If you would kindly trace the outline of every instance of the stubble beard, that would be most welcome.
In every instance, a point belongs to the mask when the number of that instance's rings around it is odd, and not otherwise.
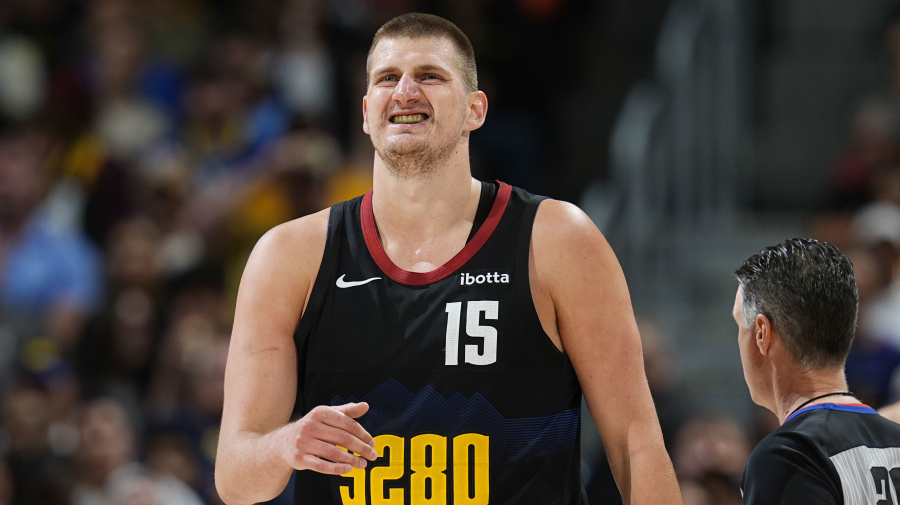
[[[387,145],[380,149],[376,147],[376,153],[383,162],[385,166],[392,175],[400,179],[411,180],[419,180],[428,178],[434,174],[442,163],[449,159],[457,146],[454,138],[444,143],[436,145],[425,141],[421,141],[410,147],[399,145]]]
[[[446,161],[454,151],[455,144],[449,143],[445,145],[432,147],[425,145],[406,150],[396,150],[392,149],[376,150],[377,155],[379,156],[390,173],[397,178],[411,180],[428,178],[435,173],[442,162]]]

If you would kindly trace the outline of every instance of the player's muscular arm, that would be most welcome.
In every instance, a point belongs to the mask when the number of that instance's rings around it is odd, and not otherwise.
[[[682,499],[670,458],[665,450],[661,432],[644,371],[641,344],[624,276],[612,250],[598,229],[580,209],[568,203],[549,200],[541,203],[535,222],[532,240],[533,281],[532,289],[542,322],[553,338],[558,331],[558,343],[570,357],[585,395],[587,405],[603,440],[613,472],[625,504],[682,504]]]
[[[224,501],[230,505],[255,503],[272,499],[283,490],[293,469],[339,474],[349,471],[351,466],[364,467],[364,460],[339,449],[343,447],[374,460],[373,439],[354,419],[365,413],[368,408],[366,404],[350,404],[334,407],[318,406],[296,422],[288,424],[295,402],[298,369],[293,334],[305,306],[326,245],[328,210],[276,227],[260,240],[249,258],[240,285],[225,377],[225,397],[215,472],[217,490]]]

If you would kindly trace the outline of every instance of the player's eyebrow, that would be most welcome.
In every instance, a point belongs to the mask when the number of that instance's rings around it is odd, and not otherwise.
[[[424,64],[416,67],[415,70],[418,72],[429,72],[433,71],[442,72],[447,72],[447,69],[441,66],[432,64]]]
[[[399,72],[399,69],[396,67],[384,67],[380,68],[377,68],[372,71],[372,76],[384,74],[395,73]]]
[[[429,72],[439,72],[443,74],[448,73],[448,70],[442,66],[428,63],[430,64],[424,64],[418,65],[412,70],[416,73]],[[377,68],[372,71],[372,77],[389,74],[396,74],[401,73],[400,68],[393,66]]]

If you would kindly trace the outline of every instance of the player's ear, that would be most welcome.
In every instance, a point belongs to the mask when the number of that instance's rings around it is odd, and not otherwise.
[[[362,101],[363,128],[363,130],[366,134],[370,134],[370,133],[367,121],[367,97],[368,96],[364,95]]]
[[[760,313],[755,319],[753,328],[754,340],[759,350],[762,355],[768,355],[774,336],[774,329],[768,317]]]
[[[484,123],[488,106],[488,102],[485,93],[479,90],[470,94],[468,115],[466,123],[466,131],[472,131],[481,127]]]

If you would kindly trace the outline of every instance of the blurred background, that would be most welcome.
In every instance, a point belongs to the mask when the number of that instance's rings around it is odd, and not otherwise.
[[[883,0],[376,0],[1,0],[0,5],[0,505],[218,504],[212,472],[222,400],[222,382],[237,285],[249,250],[267,228],[364,193],[371,187],[372,147],[360,128],[365,58],[372,35],[385,20],[405,11],[425,11],[448,17],[474,42],[481,84],[491,102],[488,123],[471,137],[473,170],[478,178],[501,180],[582,206],[607,236],[625,269],[641,331],[648,375],[667,443],[689,505],[740,504],[738,481],[751,447],[776,425],[775,417],[752,405],[742,378],[731,311],[737,285],[730,275],[747,256],[791,236],[813,236],[839,245],[854,261],[861,295],[860,326],[847,369],[851,390],[875,408],[900,398],[900,276],[900,2]],[[584,476],[593,503],[619,503],[595,430],[585,422]]]

